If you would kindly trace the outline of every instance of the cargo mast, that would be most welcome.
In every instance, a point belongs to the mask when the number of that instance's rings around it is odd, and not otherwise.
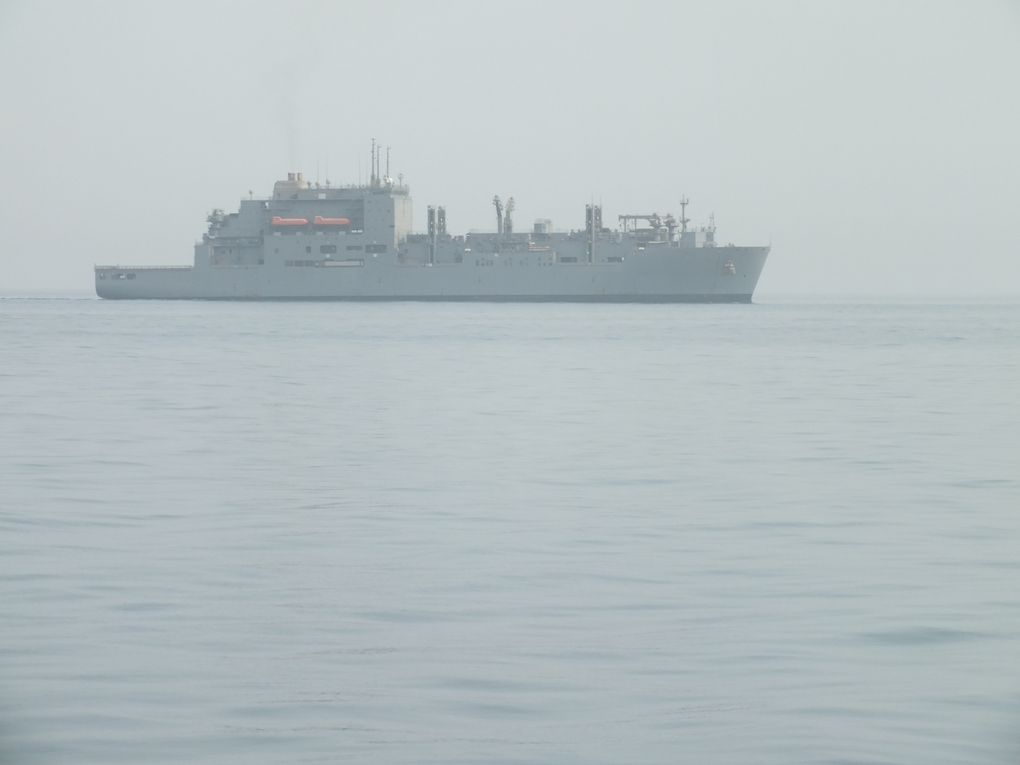
[[[496,210],[497,226],[497,234],[501,236],[504,232],[503,204],[501,199],[498,195],[494,195],[492,202]]]

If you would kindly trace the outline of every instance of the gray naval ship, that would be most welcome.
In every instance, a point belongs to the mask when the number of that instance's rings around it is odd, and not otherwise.
[[[100,297],[113,299],[362,300],[602,301],[607,302],[750,302],[770,247],[717,245],[714,225],[689,229],[684,198],[680,218],[655,213],[619,215],[617,228],[605,227],[601,205],[586,205],[584,226],[572,231],[555,231],[550,220],[537,220],[530,232],[514,231],[514,200],[494,197],[496,231],[459,236],[448,233],[445,207],[427,207],[427,232],[412,234],[412,200],[403,179],[396,180],[380,170],[380,150],[373,145],[371,178],[367,185],[339,186],[307,182],[301,173],[289,173],[287,179],[275,182],[272,197],[243,199],[237,212],[227,214],[217,208],[208,217],[208,231],[195,246],[193,266],[95,266],[96,291]]]

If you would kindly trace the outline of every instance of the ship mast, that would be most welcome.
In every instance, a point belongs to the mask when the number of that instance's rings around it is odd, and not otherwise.
[[[370,165],[370,181],[369,186],[373,189],[376,185],[376,138],[371,138]]]

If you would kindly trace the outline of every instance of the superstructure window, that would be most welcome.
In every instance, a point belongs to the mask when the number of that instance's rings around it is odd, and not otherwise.
[[[337,245],[333,244],[327,244],[325,245],[321,245],[319,248],[320,253],[327,254],[333,254],[337,253]]]
[[[359,251],[363,250],[363,246],[361,245],[349,245],[345,248],[349,251]]]
[[[370,253],[385,253],[387,250],[387,244],[370,244],[365,246],[365,252]]]

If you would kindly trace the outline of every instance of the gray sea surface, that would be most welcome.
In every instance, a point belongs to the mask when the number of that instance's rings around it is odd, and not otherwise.
[[[754,306],[124,302],[0,298],[0,761],[14,763],[827,763],[1016,763],[1020,748],[1020,300],[768,299]]]

